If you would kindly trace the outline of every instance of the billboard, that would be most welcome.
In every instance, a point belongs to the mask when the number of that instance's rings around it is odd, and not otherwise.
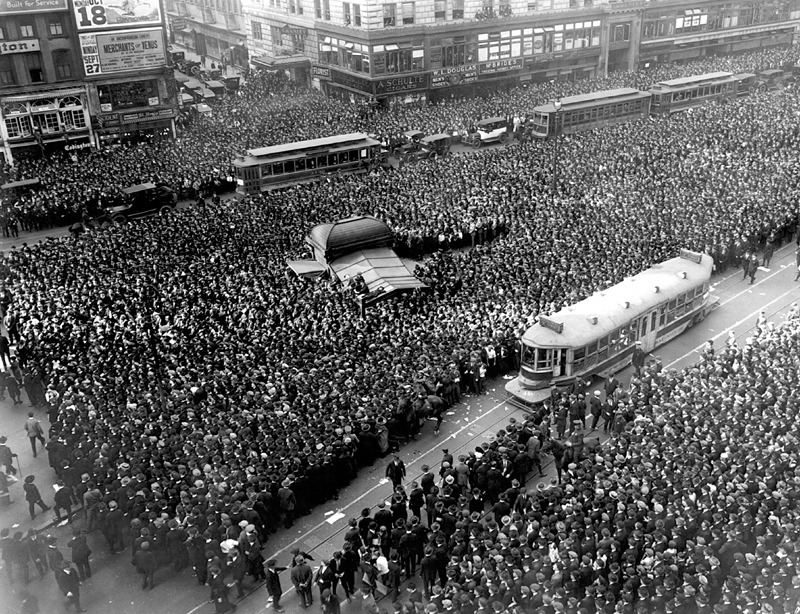
[[[77,28],[81,31],[110,29],[162,25],[162,18],[159,0],[73,0],[73,14]],[[4,2],[10,2],[13,0],[0,0]]]
[[[91,76],[133,71],[150,68],[157,68],[166,65],[166,58],[161,29],[157,28],[80,35],[81,52],[86,76]]]
[[[67,0],[0,0],[0,15],[21,14],[35,13],[40,12],[63,11],[68,9]]]

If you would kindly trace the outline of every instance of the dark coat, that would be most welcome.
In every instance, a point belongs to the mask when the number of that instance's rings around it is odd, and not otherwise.
[[[274,596],[282,594],[282,590],[279,573],[288,569],[285,567],[266,568],[266,588],[269,594]]]

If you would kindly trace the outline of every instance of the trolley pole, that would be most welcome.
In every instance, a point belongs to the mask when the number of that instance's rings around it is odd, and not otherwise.
[[[555,203],[557,184],[558,164],[559,160],[560,136],[559,113],[563,105],[560,100],[555,100],[553,104],[555,109],[554,120],[554,129],[555,143],[553,155],[552,183],[551,190],[551,204],[553,207]]]

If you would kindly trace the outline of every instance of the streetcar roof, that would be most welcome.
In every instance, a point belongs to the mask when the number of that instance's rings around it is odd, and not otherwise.
[[[706,74],[661,81],[655,87],[661,86],[666,87],[677,87],[697,84],[709,81],[715,81],[726,82],[733,76],[732,73],[726,72],[715,72]]]
[[[702,254],[699,264],[686,257],[681,256],[656,264],[645,270],[556,313],[546,319],[562,327],[560,333],[540,322],[529,328],[523,335],[523,342],[527,345],[549,348],[579,348],[614,331],[661,304],[675,298],[679,295],[708,281],[712,270],[712,260],[710,256]]]
[[[602,104],[623,102],[643,98],[649,98],[651,94],[631,88],[622,88],[614,90],[608,90],[591,94],[575,96],[562,99],[562,107],[559,112],[561,113],[578,109],[597,106]],[[555,113],[555,108],[554,103],[552,102],[534,108],[534,113]]]
[[[295,142],[253,149],[247,151],[247,155],[253,157],[268,157],[281,154],[305,150],[310,150],[340,145],[356,143],[360,141],[365,141],[365,145],[379,144],[369,138],[367,134],[361,133],[350,133],[348,134]]]
[[[630,96],[639,97],[646,97],[650,95],[634,88],[619,88],[615,89],[566,97],[560,99],[562,106],[559,113],[589,103],[594,103],[608,100],[616,98],[625,98]],[[554,101],[534,108],[534,112],[549,113],[555,112]]]

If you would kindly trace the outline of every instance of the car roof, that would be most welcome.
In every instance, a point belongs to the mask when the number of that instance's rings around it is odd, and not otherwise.
[[[155,184],[151,183],[143,183],[125,188],[124,187],[121,191],[126,194],[132,194],[137,193],[143,191],[154,189],[156,188]]]
[[[423,142],[428,143],[451,138],[451,134],[442,133],[438,133],[440,134],[431,135],[421,139]]]
[[[491,117],[493,118],[489,118],[481,120],[477,122],[477,125],[485,125],[498,122],[505,122],[507,118],[503,117]]]
[[[406,131],[402,134],[410,138],[420,137],[418,136],[423,135],[425,134],[421,131],[417,130],[408,130],[410,131]]]

